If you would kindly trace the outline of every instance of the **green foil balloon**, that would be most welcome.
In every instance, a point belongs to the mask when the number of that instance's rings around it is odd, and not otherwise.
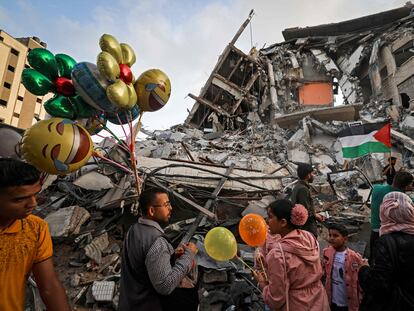
[[[73,119],[75,118],[74,110],[70,101],[69,98],[61,95],[56,95],[51,99],[50,99],[44,103],[44,107],[47,113],[54,117],[57,117]]]
[[[52,98],[45,102],[44,106],[47,113],[54,117],[59,117],[71,119],[84,118],[88,118],[97,114],[97,111],[85,103],[79,95],[72,97],[66,97],[62,95],[56,95]]]
[[[41,48],[35,48],[29,52],[28,57],[29,64],[36,70],[41,73],[52,81],[54,81],[58,76],[58,68],[56,60],[54,55],[49,51],[45,49]]]
[[[69,99],[72,105],[75,114],[75,118],[88,118],[97,114],[99,112],[98,111],[89,105],[82,99],[80,95],[77,95],[73,97],[69,97]]]
[[[71,73],[76,63],[76,62],[73,58],[68,55],[64,54],[56,54],[55,56],[59,73],[60,76],[65,77],[69,79],[71,79]]]
[[[55,87],[51,80],[49,79],[41,73],[35,70],[30,68],[25,68],[22,73],[22,82],[26,89],[33,94],[38,96],[42,96],[50,92],[55,90]]]

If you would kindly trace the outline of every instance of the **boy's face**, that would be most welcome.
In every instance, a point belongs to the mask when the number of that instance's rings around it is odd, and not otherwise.
[[[7,219],[11,220],[16,219],[22,219],[30,215],[37,204],[36,196],[40,192],[41,188],[40,182],[39,181],[32,185],[14,186],[0,189],[0,219]]]
[[[329,235],[328,240],[331,246],[337,250],[341,249],[346,245],[348,238],[342,235],[338,230],[334,229],[329,229]]]

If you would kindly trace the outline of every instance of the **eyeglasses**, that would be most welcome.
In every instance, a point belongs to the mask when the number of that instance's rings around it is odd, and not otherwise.
[[[170,208],[172,207],[170,202],[169,201],[167,202],[163,203],[165,204],[157,205],[153,205],[153,207],[159,207]]]

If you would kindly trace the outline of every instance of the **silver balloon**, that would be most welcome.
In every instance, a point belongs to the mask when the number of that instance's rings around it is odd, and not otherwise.
[[[19,147],[18,145],[22,139],[22,135],[21,135],[16,131],[12,129],[4,127],[0,128],[0,157],[6,157],[19,158],[18,151]]]

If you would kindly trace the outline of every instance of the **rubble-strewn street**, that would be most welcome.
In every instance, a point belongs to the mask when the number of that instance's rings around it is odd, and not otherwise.
[[[327,218],[324,225],[320,225],[319,243],[323,246],[327,244],[327,225],[333,222],[343,224],[350,232],[350,247],[363,255],[368,256],[370,201],[372,184],[384,182],[382,171],[391,154],[375,153],[351,160],[344,159],[338,133],[347,126],[391,120],[392,156],[397,158],[396,168],[414,173],[414,5],[408,2],[404,7],[338,23],[301,28],[288,28],[283,31],[284,41],[259,49],[254,48],[247,54],[235,47],[236,41],[252,19],[252,12],[224,50],[199,95],[188,94],[196,101],[184,123],[165,130],[140,129],[146,138],[135,143],[140,183],[138,187],[130,166],[131,156],[115,138],[107,137],[95,145],[96,154],[80,170],[65,176],[48,175],[39,196],[39,206],[32,212],[47,221],[54,244],[54,261],[71,303],[79,310],[118,310],[122,243],[129,227],[136,222],[139,212],[137,188],[143,189],[154,186],[168,190],[173,208],[170,224],[165,231],[175,247],[184,242],[195,241],[200,251],[197,255],[200,302],[200,310],[263,310],[264,306],[260,291],[252,280],[250,271],[237,260],[218,262],[209,257],[203,247],[204,236],[212,227],[221,226],[233,231],[238,243],[238,256],[253,267],[255,249],[243,243],[238,232],[239,221],[245,214],[254,213],[267,218],[266,207],[277,198],[288,198],[297,180],[296,171],[298,163],[310,163],[317,172],[312,188],[316,211]],[[28,310],[42,310],[39,293],[32,284],[28,289]],[[0,131],[9,127],[0,125]]]

